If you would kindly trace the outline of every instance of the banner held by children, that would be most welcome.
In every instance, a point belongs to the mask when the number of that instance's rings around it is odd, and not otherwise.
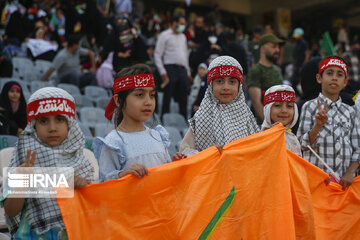
[[[360,178],[356,178],[351,186],[344,191],[336,183],[324,184],[329,177],[326,173],[286,149],[284,134],[284,129],[280,124],[270,129],[233,142],[225,146],[221,155],[214,146],[189,158],[150,169],[148,175],[141,179],[131,176],[98,184],[90,185],[75,191],[75,199],[58,199],[59,204],[67,230],[69,239],[277,239],[317,239],[353,239],[360,234],[360,215],[354,214],[360,203]]]

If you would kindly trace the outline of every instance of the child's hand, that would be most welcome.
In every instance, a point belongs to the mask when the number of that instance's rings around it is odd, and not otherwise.
[[[78,188],[78,189],[82,188],[87,185],[90,184],[90,180],[88,180],[82,177],[78,176],[74,176],[74,188]]]
[[[344,190],[352,184],[353,180],[353,175],[351,174],[345,173],[341,178],[339,184],[343,187],[342,189]]]
[[[325,101],[324,108],[321,108],[321,105],[319,99],[317,100],[318,110],[318,111],[316,115],[315,114],[316,122],[316,126],[317,124],[319,128],[323,127],[323,125],[327,122],[328,118],[326,114],[327,106],[328,106],[327,101],[326,99]]]
[[[146,167],[144,165],[135,163],[135,164],[130,165],[130,166],[118,175],[119,177],[120,178],[125,176],[129,174],[132,174],[138,177],[138,178],[142,178],[144,175],[148,175],[148,171]]]
[[[211,145],[217,148],[220,154],[221,154],[222,150],[223,150],[223,146],[218,144],[213,144],[215,145]]]
[[[178,151],[175,155],[174,153],[172,160],[175,161],[186,158],[188,157],[186,155],[179,152]]]
[[[33,151],[32,154],[30,149],[28,149],[25,158],[24,163],[22,164],[17,168],[16,173],[21,174],[29,174],[29,172],[26,172],[21,169],[21,168],[28,167],[33,167],[36,157],[36,150]],[[30,160],[30,155],[31,155],[31,159]]]

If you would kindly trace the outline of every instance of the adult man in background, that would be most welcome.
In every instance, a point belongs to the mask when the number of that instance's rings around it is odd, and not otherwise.
[[[283,80],[281,70],[278,66],[274,64],[277,60],[280,54],[279,43],[284,42],[273,34],[265,34],[259,39],[260,51],[260,59],[258,63],[253,67],[249,71],[247,82],[249,93],[253,108],[253,110],[259,124],[263,122],[264,118],[263,109],[263,93],[270,87],[275,85],[282,84]]]
[[[90,50],[84,48],[80,48],[80,36],[75,34],[67,37],[67,47],[58,52],[52,63],[53,64],[44,75],[41,80],[46,81],[56,69],[59,83],[70,83],[76,85],[80,88],[82,88],[88,85],[95,85],[96,81],[95,70],[96,72],[95,58],[94,53]],[[81,71],[80,59],[80,55],[84,56],[88,56],[90,59],[91,66],[88,73],[83,74]]]
[[[304,34],[304,30],[301,28],[296,28],[295,30],[294,28],[293,36],[296,41],[295,52],[294,72],[291,78],[292,85],[296,93],[298,93],[297,85],[299,84],[300,80],[300,71],[304,64],[308,62],[310,58],[310,53],[309,46],[306,40],[303,38]]]
[[[161,87],[164,91],[162,110],[162,115],[169,112],[171,97],[175,98],[179,104],[180,113],[187,119],[187,95],[189,83],[190,73],[188,58],[188,50],[186,38],[183,33],[185,29],[186,23],[184,16],[176,15],[171,19],[171,27],[160,34],[156,44],[154,57],[156,66],[161,76],[162,82]]]

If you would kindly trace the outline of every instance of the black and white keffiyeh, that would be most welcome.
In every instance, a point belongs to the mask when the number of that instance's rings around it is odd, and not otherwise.
[[[205,94],[204,98],[201,103],[199,109],[189,121],[191,127],[194,135],[196,150],[201,151],[215,144],[224,145],[236,140],[250,135],[254,133],[258,132],[258,126],[252,113],[246,103],[242,88],[241,81],[239,85],[239,92],[236,98],[232,102],[225,104],[221,103],[218,99],[216,99],[212,91],[212,82],[210,82]],[[225,65],[231,65],[239,68],[242,73],[242,68],[238,61],[231,57],[227,56],[220,56],[213,60],[210,64],[208,71],[215,67]]]
[[[35,128],[35,120],[30,121],[20,136],[9,167],[16,167],[24,163],[27,149],[36,150],[36,159],[33,167],[70,167],[74,168],[75,175],[92,179],[92,166],[89,160],[83,154],[83,150],[85,143],[85,138],[77,122],[74,118],[67,115],[64,115],[68,122],[68,136],[58,147],[51,147],[41,142],[37,135]],[[28,219],[31,231],[35,231],[39,235],[44,233],[57,226],[61,229],[65,229],[60,210],[56,199],[52,198],[26,198],[25,203],[27,209],[14,218],[7,217],[8,222],[12,233],[16,232],[18,225],[18,221],[21,214],[25,214],[26,219]],[[73,97],[68,93],[62,89],[53,87],[41,88],[30,96],[29,103],[36,100],[50,98],[66,98],[74,102]]]

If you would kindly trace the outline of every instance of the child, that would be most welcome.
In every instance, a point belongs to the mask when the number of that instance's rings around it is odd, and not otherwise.
[[[296,103],[296,97],[295,92],[291,86],[285,85],[275,85],[267,90],[264,97],[264,121],[262,125],[261,130],[265,130],[271,128],[275,124],[280,123],[286,128],[285,133],[286,145],[288,149],[301,157],[301,147],[299,142],[296,136],[291,132],[291,128],[296,124],[298,117],[298,109]]]
[[[26,125],[26,103],[21,86],[15,81],[10,81],[5,84],[2,90],[0,97],[0,107],[2,107],[5,120],[4,124],[0,128],[4,128],[1,132],[2,134],[13,135],[19,136],[21,132],[22,132]]]
[[[259,130],[253,115],[246,104],[244,95],[242,89],[243,75],[242,68],[236,59],[228,56],[221,56],[214,59],[210,64],[208,70],[207,81],[208,87],[199,109],[195,114],[193,118],[189,120],[190,127],[183,140],[180,147],[180,152],[186,156],[190,156],[211,146],[216,145],[222,146],[233,141],[251,135]]]
[[[297,132],[303,151],[303,155],[305,159],[321,168],[325,171],[326,168],[320,164],[317,158],[307,147],[309,144],[319,155],[341,178],[340,183],[344,189],[352,183],[355,172],[359,165],[360,153],[360,132],[359,119],[355,117],[356,114],[353,108],[343,103],[339,96],[340,92],[348,83],[348,68],[344,60],[339,57],[335,56],[326,58],[320,63],[318,73],[316,76],[317,82],[321,84],[322,90],[317,99],[310,100],[303,105],[298,132]]]
[[[206,78],[207,70],[207,66],[205,63],[201,63],[198,67],[198,72],[195,77],[191,89],[189,97],[189,102],[192,107],[192,112],[191,116],[193,116],[196,111],[197,111],[202,100],[204,96],[207,86],[206,82],[207,82]]]
[[[78,175],[74,177],[74,184],[75,188],[81,188],[90,182],[84,178],[92,171],[91,163],[82,154],[85,140],[80,128],[75,118],[75,105],[73,97],[65,91],[61,89],[53,87],[48,87],[40,89],[31,95],[27,109],[27,117],[28,123],[26,127],[19,137],[18,143],[9,167],[72,167]],[[15,239],[67,239],[66,231],[56,199],[52,198],[11,198],[11,194],[3,194],[2,199],[11,233]]]
[[[172,162],[167,149],[170,145],[167,131],[159,125],[153,129],[148,128],[143,124],[154,114],[156,93],[153,76],[149,67],[143,64],[137,64],[130,67],[124,68],[117,74],[117,78],[114,82],[113,89],[114,94],[106,109],[105,116],[111,121],[116,106],[114,122],[117,128],[111,131],[105,138],[96,138],[93,145],[95,155],[98,160],[101,180],[104,181],[121,178],[129,174],[133,174],[140,178],[148,174],[147,168],[158,166],[167,163]]]

